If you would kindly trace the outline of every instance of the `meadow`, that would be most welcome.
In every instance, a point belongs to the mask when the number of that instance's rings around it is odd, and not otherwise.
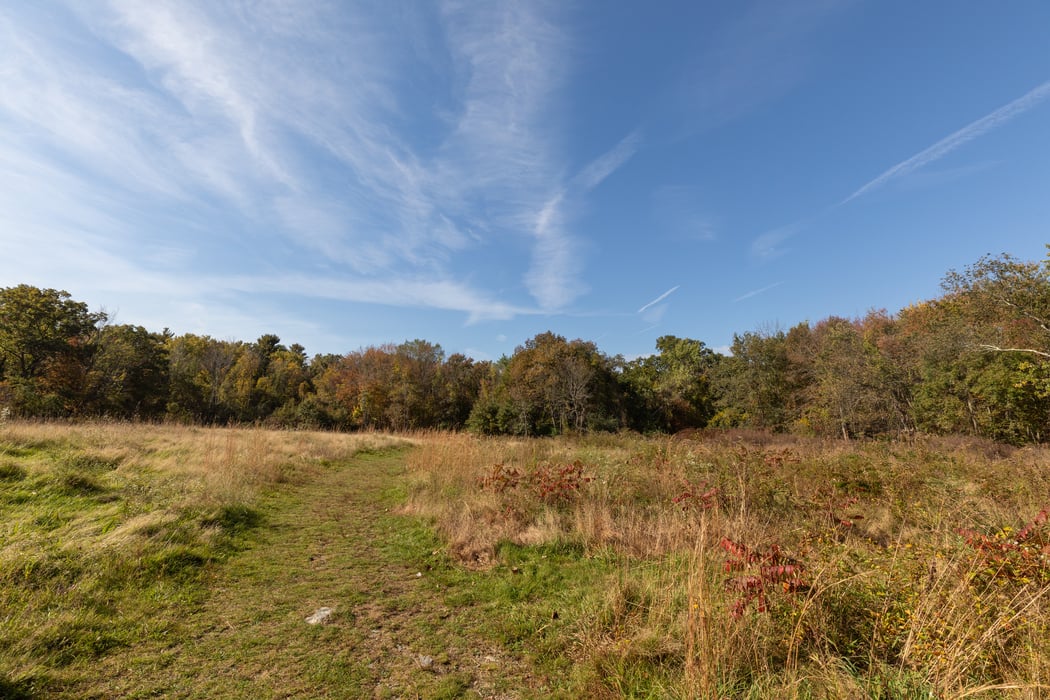
[[[973,439],[916,437],[907,441],[825,441],[740,431],[650,438],[626,433],[528,440],[439,433],[396,436],[117,424],[66,425],[10,421],[0,427],[0,697],[424,697],[881,698],[1046,697],[1050,690],[1050,452],[1040,447],[1015,448]],[[324,604],[336,610],[329,624],[308,626],[303,619]]]

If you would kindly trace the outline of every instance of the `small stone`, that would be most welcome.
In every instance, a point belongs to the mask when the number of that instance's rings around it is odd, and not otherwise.
[[[333,613],[333,609],[329,607],[322,607],[318,609],[310,616],[305,619],[306,623],[309,624],[314,625],[327,623],[330,619]]]
[[[417,572],[415,575],[416,578],[420,578],[423,576],[422,572]]]
[[[428,655],[419,655],[417,660],[419,664],[422,669],[427,670],[432,668],[434,663],[434,659]]]

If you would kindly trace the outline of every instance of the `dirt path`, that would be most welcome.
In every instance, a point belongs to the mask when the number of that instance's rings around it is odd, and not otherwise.
[[[395,453],[363,455],[327,468],[309,483],[268,499],[264,505],[265,521],[246,549],[223,564],[207,600],[192,613],[169,648],[140,650],[138,657],[122,660],[129,684],[124,689],[130,697],[235,698],[349,698],[530,697],[546,695],[524,661],[481,633],[494,611],[458,588],[471,586],[471,575],[449,566],[435,549],[438,545],[422,525],[393,513],[397,497],[391,490],[403,473],[402,455]],[[326,624],[309,625],[304,620],[322,606],[334,610]],[[121,669],[107,669],[119,678]]]

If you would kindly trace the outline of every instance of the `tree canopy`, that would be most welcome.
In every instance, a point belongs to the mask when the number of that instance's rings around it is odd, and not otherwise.
[[[1050,262],[1025,262],[1002,254],[945,275],[942,296],[890,313],[875,310],[858,319],[831,317],[782,329],[744,331],[735,335],[728,354],[718,354],[699,340],[666,335],[657,339],[654,353],[629,360],[603,354],[593,342],[541,332],[496,362],[477,361],[422,339],[358,349],[343,355],[307,356],[304,348],[268,333],[249,343],[107,323],[107,315],[71,298],[68,292],[22,285],[0,289],[0,406],[14,415],[56,417],[103,416],[209,423],[233,422],[342,429],[467,429],[486,434],[544,435],[626,429],[649,432],[742,426],[849,438],[914,431],[973,434],[1016,443],[1050,439]]]

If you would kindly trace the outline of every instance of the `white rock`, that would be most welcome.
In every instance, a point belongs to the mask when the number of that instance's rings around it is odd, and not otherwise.
[[[313,625],[325,623],[329,621],[333,613],[333,609],[328,607],[321,607],[315,611],[312,615],[306,618],[306,623]]]

